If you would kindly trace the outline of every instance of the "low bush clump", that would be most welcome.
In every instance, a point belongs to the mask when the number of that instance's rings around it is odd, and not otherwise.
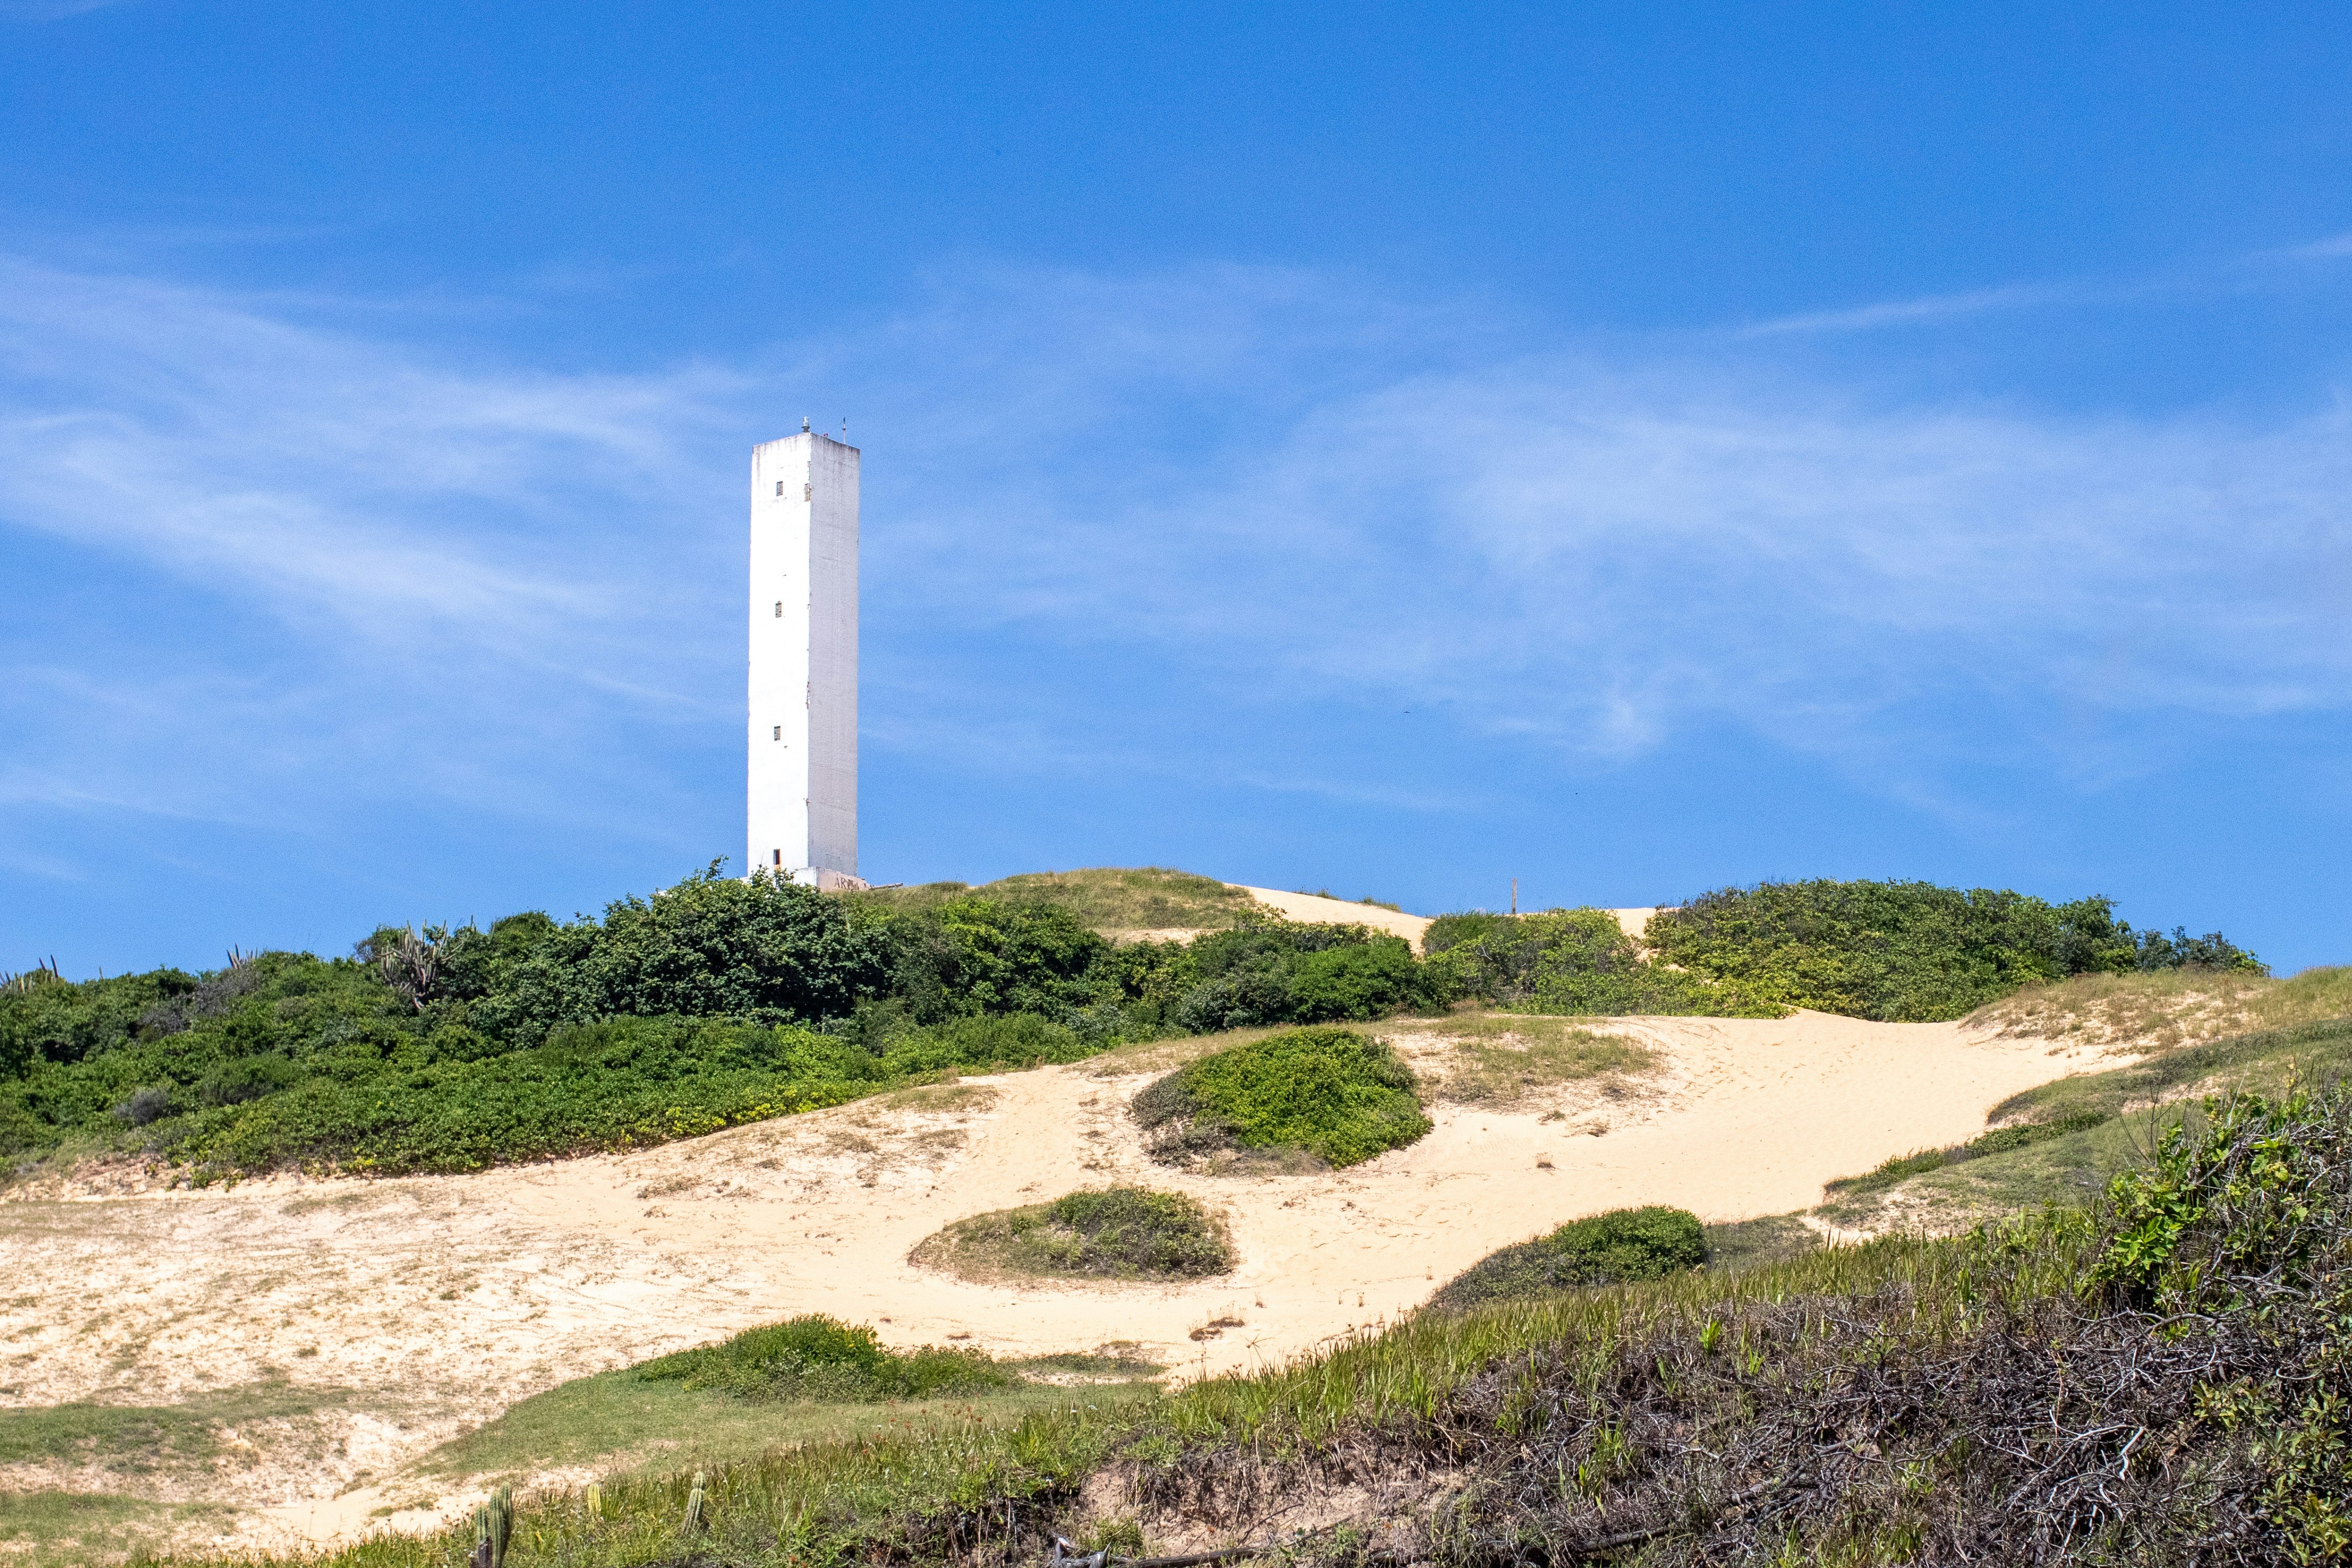
[[[1182,1194],[1120,1187],[1073,1193],[1050,1203],[973,1216],[950,1226],[914,1249],[913,1261],[978,1279],[1045,1277],[1127,1280],[1167,1280],[1194,1279],[1225,1273],[1234,1266],[1224,1226],[1195,1201]]]
[[[2189,966],[2259,975],[2268,973],[2258,959],[2216,932],[2200,937],[2134,929],[2114,918],[2112,900],[2097,896],[2062,905],[2008,890],[1946,889],[1927,883],[1816,880],[1720,889],[1653,916],[1644,935],[1656,959],[1760,1001],[1886,1021],[1952,1020],[2025,985],[2082,973],[2168,970]]]
[[[1431,1304],[1442,1308],[1463,1308],[1488,1302],[1531,1297],[1568,1289],[1652,1279],[1704,1265],[1709,1257],[1704,1228],[1695,1215],[1682,1209],[1654,1205],[1611,1211],[1564,1225],[1547,1236],[1496,1251],[1455,1278],[1437,1292]]]
[[[1200,1058],[1150,1085],[1137,1096],[1130,1110],[1150,1136],[1148,1146],[1154,1158],[1175,1165],[1205,1159],[1213,1164],[1286,1163],[1300,1156],[1337,1168],[1356,1164],[1422,1138],[1432,1126],[1416,1098],[1413,1074],[1388,1046],[1349,1029],[1324,1027],[1290,1030]]]
[[[676,1381],[691,1389],[711,1389],[748,1400],[849,1403],[918,1398],[1008,1386],[1019,1379],[980,1350],[925,1347],[913,1352],[895,1352],[881,1346],[873,1329],[814,1313],[745,1331],[720,1342],[657,1358],[634,1368],[635,1376],[647,1381]]]

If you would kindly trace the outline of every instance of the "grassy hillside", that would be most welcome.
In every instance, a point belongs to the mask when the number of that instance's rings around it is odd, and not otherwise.
[[[2352,1096],[2334,1094],[2224,1103],[2177,1128],[2098,1201],[1943,1242],[1899,1239],[1824,1251],[1743,1272],[1709,1270],[1418,1318],[1264,1375],[1208,1380],[1163,1399],[1057,1407],[1010,1421],[908,1428],[710,1468],[699,1520],[688,1523],[684,1474],[614,1476],[591,1512],[576,1492],[522,1500],[512,1562],[578,1564],[1033,1561],[1057,1531],[1145,1550],[1169,1524],[1242,1531],[1241,1504],[1267,1496],[1343,1522],[1283,1543],[1293,1560],[1358,1563],[1383,1499],[1402,1556],[1454,1561],[1820,1562],[2266,1563],[2335,1560],[2352,1535],[2344,1487],[2352,1447],[2352,1322],[2339,1297],[2352,1258]],[[352,1568],[447,1563],[467,1544],[458,1531],[437,1538],[381,1540],[325,1559]]]
[[[1267,912],[1242,889],[1200,875],[1162,868],[1098,868],[1069,871],[1021,874],[977,886],[948,880],[845,895],[856,900],[902,912],[921,912],[963,898],[978,897],[1009,904],[1052,905],[1069,910],[1092,930],[1105,934],[1168,930],[1224,930],[1266,918]]]

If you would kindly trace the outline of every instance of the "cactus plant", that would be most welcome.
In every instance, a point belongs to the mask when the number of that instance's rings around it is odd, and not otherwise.
[[[703,1526],[706,1498],[706,1473],[698,1469],[694,1473],[692,1487],[687,1501],[683,1529],[688,1534],[698,1531]]]
[[[481,1543],[488,1546],[487,1568],[502,1568],[511,1535],[513,1517],[510,1488],[502,1484],[494,1490],[483,1510],[482,1527],[478,1535],[478,1551]]]
[[[592,1481],[586,1487],[583,1499],[586,1512],[591,1519],[601,1519],[603,1511],[601,1484]]]

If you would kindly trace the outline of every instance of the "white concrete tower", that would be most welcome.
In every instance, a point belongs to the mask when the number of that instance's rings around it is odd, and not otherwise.
[[[857,872],[858,449],[805,428],[802,434],[754,447],[751,466],[747,834],[749,863],[824,889],[864,886]]]

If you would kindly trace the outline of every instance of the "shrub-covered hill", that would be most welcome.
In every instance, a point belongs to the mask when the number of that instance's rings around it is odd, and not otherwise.
[[[1794,1005],[1892,1023],[1952,1020],[2031,984],[2084,975],[2195,967],[2267,975],[2259,960],[2221,935],[2137,931],[2116,918],[2112,900],[2097,896],[2059,905],[2012,891],[1954,889],[1928,883],[1817,880],[1719,889],[1654,915],[1637,944],[1605,910],[1557,910],[1521,917],[1475,913],[1441,917],[1427,931],[1423,946],[1448,990],[1534,1011],[1570,1014],[1635,1013],[1770,1016]]]
[[[345,959],[269,952],[201,975],[173,969],[73,984],[39,971],[0,986],[0,1156],[128,1148],[226,1173],[304,1163],[381,1172],[447,1171],[655,1142],[831,1103],[942,1071],[1075,1059],[1119,1041],[1256,1024],[1370,1019],[1443,1000],[1402,942],[1362,930],[1260,921],[1192,942],[1112,945],[1065,908],[962,896],[910,912],[827,896],[777,879],[727,879],[713,868],[651,897],[617,900],[600,917],[562,923],[529,912],[478,929],[378,930]]]
[[[1644,953],[1601,911],[1450,916],[1432,927],[1425,962],[1399,939],[1356,927],[1288,923],[1246,909],[1196,941],[1111,943],[1077,911],[1027,890],[1010,900],[961,891],[908,901],[824,895],[771,877],[730,879],[713,868],[565,923],[529,911],[478,929],[378,930],[344,959],[269,952],[201,975],[173,969],[71,984],[43,970],[0,984],[0,1160],[124,1149],[188,1163],[199,1172],[252,1172],[299,1163],[385,1172],[446,1171],[645,1143],[830,1103],[946,1071],[1074,1059],[1118,1042],[1265,1025],[1356,1023],[1480,999],[1555,1013],[1772,1013],[1794,1004],[1888,1018],[1948,1016],[2025,980],[2102,967],[2254,962],[2221,939],[2131,933],[2099,899],[2056,908],[2012,894],[1959,893],[1919,884],[1801,884],[1714,895],[1657,918]],[[1138,896],[1160,897],[1174,873],[1150,873]],[[1137,904],[1126,915],[1157,919],[1170,911]]]

